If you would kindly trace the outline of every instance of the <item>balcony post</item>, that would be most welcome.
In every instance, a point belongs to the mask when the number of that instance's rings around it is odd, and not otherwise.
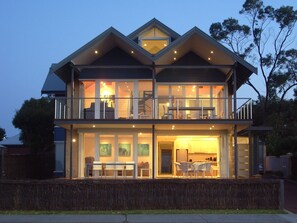
[[[153,61],[152,66],[152,100],[153,98],[152,103],[152,119],[155,119],[156,115],[155,112],[156,114],[155,96],[155,81],[156,71],[155,64]]]
[[[235,179],[239,178],[238,177],[238,152],[237,135],[237,126],[235,123],[234,128],[234,169]],[[237,96],[236,92],[237,90],[237,78],[236,69],[237,67],[235,63],[235,66],[233,68],[233,98],[234,110],[233,112],[235,121],[237,118],[237,113],[236,115],[237,109],[237,102],[236,104]]]
[[[71,98],[70,105],[70,118],[73,119],[73,107],[74,91],[74,68],[72,65],[71,72],[71,96],[70,100]]]

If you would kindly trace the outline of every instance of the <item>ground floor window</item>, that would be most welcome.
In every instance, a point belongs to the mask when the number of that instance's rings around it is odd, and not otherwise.
[[[228,177],[229,169],[229,154],[227,134],[223,133],[209,135],[200,134],[192,135],[180,133],[167,135],[163,132],[157,132],[153,138],[151,132],[130,132],[132,131],[106,132],[107,133],[97,132],[92,133],[86,132],[81,132],[80,135],[81,142],[79,144],[79,164],[79,177],[121,177],[144,178],[151,178],[153,175],[158,178],[167,177],[211,177],[215,178],[220,177]]]

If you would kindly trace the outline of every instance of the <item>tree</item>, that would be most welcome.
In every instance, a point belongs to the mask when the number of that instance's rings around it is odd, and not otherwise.
[[[259,69],[259,73],[263,79],[265,84],[265,91],[263,96],[250,79],[246,83],[253,88],[257,94],[260,101],[264,102],[263,104],[264,114],[267,110],[267,105],[269,100],[283,100],[288,92],[290,90],[297,86],[296,62],[297,54],[296,49],[287,49],[294,41],[294,29],[297,19],[297,11],[291,6],[285,6],[275,9],[271,6],[265,6],[262,0],[246,0],[242,7],[240,14],[245,15],[248,19],[251,25],[240,25],[237,19],[231,18],[226,19],[222,22],[213,23],[210,27],[210,33],[213,38],[226,44],[236,53],[245,59],[254,60],[258,61]]]
[[[6,136],[6,134],[5,129],[1,128],[0,129],[0,141],[2,141]]]
[[[20,139],[24,144],[30,148],[32,153],[36,153],[45,151],[53,149],[53,134],[54,122],[53,124],[54,116],[54,105],[52,100],[47,98],[35,99],[31,98],[30,100],[26,100],[23,104],[20,110],[16,111],[13,121],[13,125],[21,130],[21,134]]]

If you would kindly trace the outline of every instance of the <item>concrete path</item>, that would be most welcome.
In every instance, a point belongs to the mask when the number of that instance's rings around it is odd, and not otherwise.
[[[68,223],[297,223],[297,215],[291,214],[260,214],[256,215],[248,214],[193,214],[186,215],[182,214],[177,214],[167,215],[161,214],[159,215],[0,215],[0,223]]]

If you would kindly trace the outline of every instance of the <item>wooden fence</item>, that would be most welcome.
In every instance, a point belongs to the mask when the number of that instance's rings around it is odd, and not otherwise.
[[[151,209],[279,209],[281,202],[281,181],[277,180],[262,180],[254,179],[244,180],[184,179],[131,180],[71,180],[58,179],[60,180],[26,181],[14,181],[4,180],[0,181],[0,210],[128,210]]]
[[[1,172],[3,176],[2,177],[0,173],[0,178],[9,179],[48,179],[53,177],[53,173],[55,166],[55,158],[54,153],[44,153],[40,154],[4,154],[3,160],[0,153],[0,165]],[[3,165],[1,162],[4,162]]]

